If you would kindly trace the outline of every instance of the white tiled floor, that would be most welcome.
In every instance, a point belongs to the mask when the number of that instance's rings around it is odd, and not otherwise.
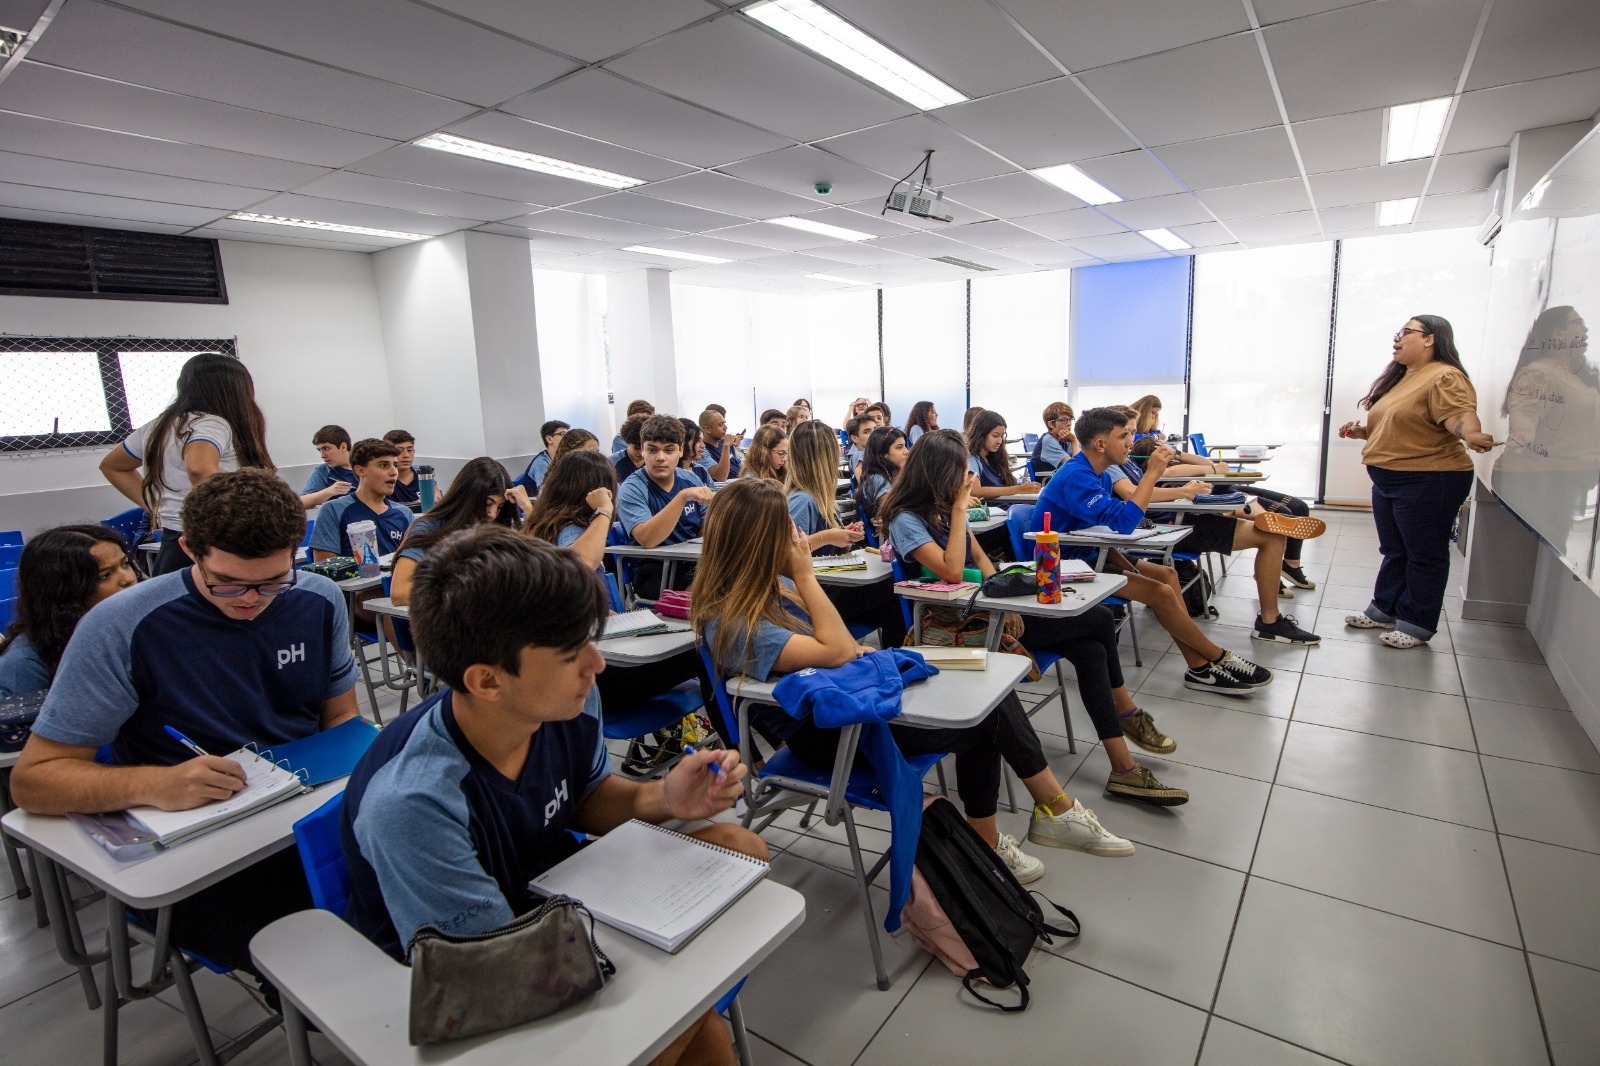
[[[1246,701],[1183,689],[1181,661],[1150,615],[1140,613],[1144,668],[1126,667],[1141,703],[1180,744],[1171,758],[1144,757],[1163,779],[1191,790],[1190,805],[1161,810],[1104,798],[1105,756],[1096,744],[1068,754],[1058,703],[1041,708],[1035,720],[1056,773],[1115,831],[1139,843],[1135,857],[1114,860],[1034,847],[1049,873],[1037,887],[1082,917],[1083,937],[1034,952],[1028,966],[1034,1003],[1025,1014],[1003,1016],[973,1004],[944,969],[907,943],[885,940],[892,989],[875,990],[841,830],[818,825],[800,834],[792,816],[771,831],[775,877],[806,894],[807,923],[749,980],[744,997],[758,1061],[772,1066],[1023,1061],[1199,1066],[1353,1063],[1600,1063],[1600,922],[1600,756],[1572,717],[1524,629],[1463,621],[1455,598],[1432,648],[1402,653],[1376,645],[1373,633],[1343,629],[1343,615],[1366,604],[1378,555],[1367,516],[1330,513],[1327,536],[1306,546],[1306,570],[1320,585],[1284,605],[1325,640],[1311,651],[1251,645],[1248,559],[1223,581],[1215,639],[1274,668],[1275,685]],[[1,898],[0,923],[0,1063],[93,1061],[100,1029],[25,901]],[[171,995],[133,1008],[124,1024],[124,1063],[185,1064],[194,1059]],[[201,989],[213,1028],[226,1035],[245,1030],[261,1012],[226,980],[203,974]],[[275,1034],[238,1061],[260,1065],[284,1060]],[[864,846],[880,852],[887,844],[886,820],[865,814]],[[1026,814],[1002,814],[1007,831],[1025,833]],[[1094,736],[1073,696],[1076,735]],[[344,1061],[316,1037],[319,1062]]]

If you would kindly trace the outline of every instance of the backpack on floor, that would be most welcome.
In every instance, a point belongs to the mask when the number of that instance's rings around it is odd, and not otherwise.
[[[1215,590],[1209,574],[1194,560],[1174,558],[1172,562],[1183,590],[1183,599],[1189,615],[1196,618],[1213,619],[1219,616],[1217,608],[1209,606],[1209,600]]]
[[[934,796],[925,802],[910,896],[902,912],[903,926],[920,946],[941,960],[975,998],[1008,1013],[1025,1010],[1029,1002],[1029,979],[1022,966],[1037,939],[1052,943],[1052,937],[1077,938],[1081,927],[1074,913],[1045,900],[1071,923],[1071,930],[1047,924],[1033,894],[1022,888],[998,854],[988,846],[948,799]],[[1018,987],[1021,1001],[1010,1006],[987,998],[975,986],[979,981],[998,988]]]

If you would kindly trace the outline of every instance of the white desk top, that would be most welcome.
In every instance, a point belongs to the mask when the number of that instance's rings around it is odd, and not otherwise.
[[[10,836],[46,855],[131,907],[152,909],[176,903],[292,844],[292,824],[343,790],[346,780],[339,779],[168,849],[138,863],[120,864],[65,817],[30,814],[19,809],[8,813],[1,823]]]
[[[976,535],[984,533],[994,529],[1004,527],[1007,520],[1007,514],[1004,507],[990,509],[993,513],[991,518],[981,521],[968,523],[969,531]]]
[[[1254,473],[1243,477],[1220,474],[1210,474],[1162,476],[1157,479],[1157,485],[1179,485],[1194,481],[1200,481],[1216,484],[1255,484],[1267,479],[1268,475],[1261,473]]]
[[[689,631],[681,631],[633,637],[616,637],[596,641],[595,646],[600,650],[608,665],[622,667],[642,665],[658,662],[692,649],[695,644],[693,633]]]
[[[1039,498],[1039,493],[1013,493],[991,498],[986,501],[992,506],[998,505],[1005,506],[1016,504],[1036,504]]]
[[[931,728],[963,728],[980,723],[1027,673],[1030,665],[1026,657],[1001,653],[990,653],[987,670],[950,670],[905,688],[902,699],[902,712],[893,724]],[[760,682],[747,678],[732,678],[727,682],[730,696],[770,700],[779,679]]]
[[[337,587],[346,594],[357,593],[381,586],[382,582],[382,575],[360,576],[336,582]]]
[[[866,570],[857,570],[815,574],[820,585],[851,586],[867,585],[888,579],[892,576],[892,566],[873,553],[865,552],[867,566]]]
[[[1084,532],[1058,534],[1061,545],[1103,547],[1138,550],[1165,549],[1172,547],[1190,535],[1194,530],[1190,525],[1136,540],[1129,540],[1119,537],[1110,537]],[[1036,534],[1030,533],[1025,535],[1027,539],[1035,539]]]
[[[768,879],[756,885],[674,956],[598,923],[595,932],[601,947],[617,966],[617,973],[594,998],[560,1013],[498,1034],[417,1049],[408,1044],[410,972],[329,911],[298,912],[270,924],[251,940],[251,954],[262,971],[354,1064],[378,1066],[451,1062],[460,1066],[536,1062],[542,1066],[618,1066],[649,1061],[804,923],[805,902],[798,892]]]
[[[366,600],[362,605],[374,614],[405,619],[409,619],[409,606],[395,604],[390,597]]]
[[[649,548],[637,545],[613,545],[606,548],[607,553],[627,557],[639,557],[660,560],[694,561],[699,559],[704,547],[703,539],[694,540]],[[822,585],[867,585],[886,579],[891,575],[891,567],[869,551],[866,555],[868,569],[833,573],[820,573],[816,575]]]
[[[1152,502],[1146,513],[1178,512],[1217,513],[1227,513],[1239,510],[1249,502],[1219,504],[1215,503],[1204,503],[1187,500],[1175,500],[1177,501]]]
[[[1128,581],[1123,575],[1097,574],[1092,582],[1062,582],[1062,602],[1054,604],[1041,604],[1032,596],[998,598],[978,595],[972,605],[974,609],[985,609],[1038,617],[1076,617],[1119,591]],[[896,587],[895,592],[907,600],[935,603],[956,603],[965,607],[967,600],[952,601],[913,590]]]

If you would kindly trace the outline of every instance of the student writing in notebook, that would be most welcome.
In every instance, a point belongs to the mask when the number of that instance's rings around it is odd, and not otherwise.
[[[452,533],[486,523],[517,528],[519,508],[533,506],[525,491],[513,484],[505,467],[492,457],[478,457],[464,464],[441,501],[425,515],[417,517],[407,531],[398,549],[392,569],[390,598],[397,605],[408,606],[411,585],[417,566],[433,546]],[[603,458],[595,455],[595,460],[610,468]]]
[[[350,463],[352,437],[342,426],[330,424],[322,427],[313,435],[312,442],[322,461],[322,465],[313,469],[300,495],[304,509],[314,508],[357,489],[358,479]]]
[[[492,931],[539,905],[526,884],[580,848],[571,831],[600,835],[633,818],[655,823],[709,818],[731,807],[746,772],[736,752],[703,750],[685,757],[661,780],[634,783],[609,772],[595,679],[606,667],[593,641],[607,611],[607,594],[595,572],[569,551],[498,528],[482,527],[447,538],[419,566],[413,588],[412,625],[420,655],[449,687],[387,726],[352,773],[344,795],[341,833],[352,876],[347,921],[397,959],[417,929],[428,924],[455,936]],[[707,1011],[654,1062],[662,1064],[733,1063],[731,1036],[718,1015]],[[757,835],[736,825],[720,823],[694,831],[698,838],[765,860],[768,849]],[[637,870],[640,892],[650,892],[649,870]]]
[[[226,755],[251,742],[266,747],[303,738],[356,716],[356,668],[351,654],[343,595],[329,579],[295,570],[293,558],[305,528],[303,508],[292,490],[268,471],[248,468],[214,475],[191,492],[183,509],[184,549],[195,561],[190,567],[144,582],[95,606],[81,620],[62,658],[55,682],[12,775],[12,793],[19,806],[40,814],[95,813],[142,805],[181,811],[228,797],[245,786],[244,770]],[[174,909],[173,941],[220,963],[249,969],[248,939],[269,921],[312,905],[298,858],[291,847],[180,903]],[[210,754],[197,756],[165,732],[170,725]],[[111,745],[111,766],[94,761],[98,747]]]

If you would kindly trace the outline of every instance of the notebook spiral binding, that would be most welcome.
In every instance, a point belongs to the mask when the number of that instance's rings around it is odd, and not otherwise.
[[[244,749],[250,751],[259,758],[300,779],[303,792],[310,792],[311,788],[307,771],[303,769],[294,769],[284,760],[276,758],[270,748],[261,749],[255,741],[244,745]]]

